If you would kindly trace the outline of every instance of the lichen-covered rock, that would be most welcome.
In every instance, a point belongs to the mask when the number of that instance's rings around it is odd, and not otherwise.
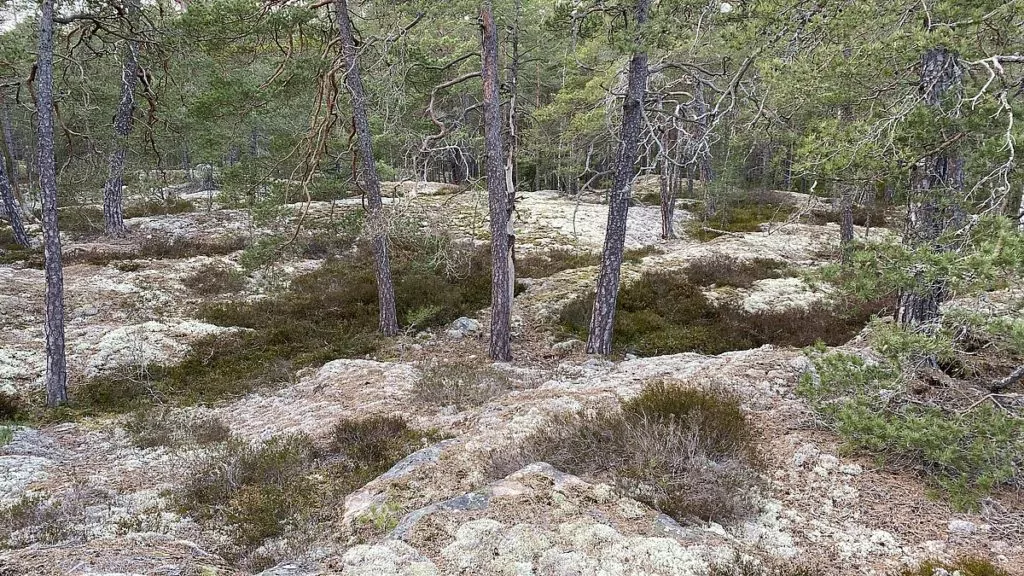
[[[125,366],[143,366],[151,364],[163,364],[179,360],[190,348],[190,344],[201,338],[236,330],[197,321],[187,320],[186,321],[150,322],[116,328],[106,333],[95,345],[95,351],[89,354],[85,369],[85,376],[90,377]]]
[[[356,545],[344,553],[342,575],[347,576],[378,576],[382,575],[407,576],[436,576],[440,574],[434,564],[417,551],[403,542],[395,540],[389,540],[382,543],[373,545]]]
[[[452,322],[446,333],[450,337],[458,339],[476,335],[481,331],[481,325],[479,321],[471,318],[461,317]]]
[[[756,281],[749,292],[745,295],[742,301],[742,308],[749,312],[759,312],[773,310],[783,310],[793,308],[806,308],[810,305],[823,299],[826,294],[820,290],[814,290],[800,278],[771,278]]]

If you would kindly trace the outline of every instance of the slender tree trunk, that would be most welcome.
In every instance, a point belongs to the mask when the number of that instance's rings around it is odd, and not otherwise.
[[[29,247],[30,243],[29,238],[24,228],[21,211],[14,195],[3,159],[0,157],[0,201],[2,201],[3,213],[11,225],[15,242],[19,245],[25,247]]]
[[[30,241],[23,224],[23,215],[17,199],[17,167],[14,154],[14,143],[7,106],[2,93],[0,93],[0,123],[3,129],[5,145],[10,162],[10,170],[7,169],[7,161],[4,155],[0,155],[0,206],[2,213],[8,220],[11,226],[15,242],[20,246],[29,247]]]
[[[792,180],[793,152],[792,145],[791,143],[787,149],[786,156],[784,160],[783,171],[783,189],[789,192],[792,188]]]
[[[848,262],[852,252],[852,244],[854,237],[853,209],[856,192],[855,185],[843,182],[838,185],[838,200],[840,212],[840,246],[842,263]],[[839,119],[844,124],[852,124],[855,118],[852,106],[847,103],[840,106]],[[853,51],[847,46],[843,51],[843,58],[849,60]]]
[[[109,175],[104,188],[104,211],[105,231],[107,235],[118,237],[126,233],[123,214],[123,195],[124,167],[129,135],[132,129],[135,100],[134,94],[138,72],[138,42],[130,38],[126,42],[123,57],[120,99],[114,119],[114,127],[115,139],[114,150],[109,160]],[[130,0],[126,2],[129,18],[133,22],[132,29],[137,18],[138,7]],[[128,36],[132,35],[135,31],[128,29]]]
[[[498,73],[498,38],[491,0],[483,0],[480,11],[482,26],[482,76],[483,80],[487,186],[488,190],[492,261],[492,286],[490,356],[495,361],[511,361],[511,335],[510,328],[512,295],[509,289],[511,276],[509,264],[510,252],[508,228],[509,224],[509,204],[504,161]]]
[[[839,184],[840,242],[841,257],[843,262],[847,262],[851,253],[854,236],[853,208],[854,202],[854,190],[852,186],[844,184]]]
[[[670,148],[669,129],[665,129],[662,135],[662,139],[659,183],[660,181],[660,198],[662,239],[675,239],[673,220],[675,207],[674,184],[673,180],[674,164],[669,161],[669,152]]]
[[[518,118],[517,114],[518,96],[519,46],[519,24],[522,7],[522,0],[514,0],[514,21],[511,38],[512,54],[507,73],[507,83],[509,95],[508,122],[508,143],[505,162],[505,171],[507,202],[506,233],[508,240],[508,275],[506,291],[508,292],[509,306],[514,302],[515,284],[515,234],[514,230],[515,218],[515,203],[518,177],[516,162],[518,151]]]
[[[1021,198],[1017,218],[1019,223],[1018,227],[1020,231],[1024,232],[1024,186],[1022,186]]]
[[[713,216],[717,211],[717,202],[712,192],[711,183],[714,178],[714,174],[708,142],[710,127],[709,109],[705,100],[703,86],[698,83],[695,88],[694,101],[697,124],[697,132],[693,140],[693,148],[691,152],[698,177],[703,185],[704,209],[705,216]]]
[[[353,115],[364,179],[375,263],[379,308],[379,329],[382,334],[392,336],[398,333],[398,325],[393,282],[390,263],[387,223],[383,211],[379,178],[375,164],[367,109],[366,96],[361,77],[357,52],[346,0],[334,0],[338,18],[338,25],[346,67],[345,82],[352,100]]]
[[[67,402],[67,372],[65,352],[63,281],[60,239],[57,216],[57,192],[55,168],[53,129],[53,53],[54,31],[53,26],[54,0],[41,0],[40,30],[36,79],[37,110],[40,187],[43,209],[44,254],[46,287],[45,294],[45,316],[46,362],[45,385],[48,406],[53,407]]]
[[[913,198],[909,209],[905,243],[912,247],[926,246],[937,252],[951,249],[940,242],[943,234],[960,222],[962,212],[958,200],[963,188],[963,160],[956,150],[947,149],[924,158],[915,172],[912,192]],[[896,318],[901,325],[914,328],[933,326],[940,317],[940,305],[948,295],[945,281],[925,279],[923,270],[915,270],[915,285],[903,290],[900,295]],[[934,48],[925,52],[921,60],[920,89],[926,105],[941,109],[944,96],[951,90],[958,89],[962,73],[955,54],[944,48]]]
[[[652,0],[637,0],[635,10],[636,47],[629,64],[627,93],[624,100],[620,143],[617,154],[612,188],[609,195],[609,211],[601,264],[590,325],[587,346],[587,353],[608,354],[612,351],[613,332],[625,238],[631,186],[635,171],[647,78],[647,55],[642,46],[642,34]]]
[[[17,164],[18,158],[16,154],[16,145],[13,131],[8,107],[2,91],[0,91],[0,127],[2,127],[4,142],[6,148],[8,164],[8,177],[15,198],[20,199],[19,188],[20,183]],[[4,161],[1,157],[0,161]]]

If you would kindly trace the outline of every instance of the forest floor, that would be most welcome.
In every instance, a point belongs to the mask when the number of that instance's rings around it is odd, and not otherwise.
[[[327,521],[292,527],[287,536],[266,542],[260,552],[282,563],[264,575],[375,574],[705,574],[709,564],[743,556],[790,559],[817,566],[827,574],[887,574],[927,558],[951,558],[966,554],[988,557],[1011,574],[1024,574],[1024,507],[1018,494],[989,498],[979,513],[954,512],[917,474],[849,454],[794,390],[810,364],[800,349],[769,346],[711,356],[688,354],[610,360],[593,358],[551,325],[563,304],[592,288],[597,269],[591,265],[523,281],[526,289],[515,298],[513,363],[495,366],[509,377],[508,389],[474,407],[433,406],[416,400],[414,386],[429,365],[454,359],[485,362],[488,311],[476,315],[482,326],[462,333],[439,329],[404,334],[370,357],[336,360],[301,371],[238,399],[182,409],[194,417],[217,417],[235,436],[254,441],[300,432],[323,439],[338,419],[383,414],[403,416],[415,429],[434,429],[447,439],[424,448],[356,491],[336,496],[337,513]],[[99,416],[36,426],[18,426],[0,453],[0,505],[11,506],[32,498],[61,501],[38,515],[37,524],[66,522],[57,536],[14,534],[0,557],[0,574],[66,575],[105,574],[249,574],[216,552],[228,537],[225,531],[182,514],[167,495],[186,481],[191,464],[208,449],[196,446],[139,448],[126,431],[126,416]],[[760,438],[766,464],[755,512],[736,522],[680,524],[595,479],[579,479],[538,462],[497,481],[487,475],[490,453],[542,426],[554,414],[615,405],[655,379],[681,380],[692,386],[725,389],[738,395]],[[202,337],[231,330],[197,320],[196,309],[207,298],[186,287],[185,280],[214,261],[235,268],[242,252],[95,264],[72,260],[65,268],[71,397],[79,381],[123,366],[174,362]],[[688,237],[662,241],[657,206],[634,206],[629,213],[627,248],[648,250],[623,268],[624,283],[649,270],[672,271],[708,255],[779,260],[796,269],[811,269],[833,258],[839,226],[789,222],[700,242]],[[43,370],[43,271],[16,265],[0,267],[0,384],[24,396],[38,393]],[[522,255],[562,246],[595,252],[602,246],[606,207],[544,191],[523,193],[517,203],[517,247]],[[204,242],[258,230],[246,211],[216,208],[130,220],[131,236],[124,243],[68,238],[67,254],[117,250],[160,234]],[[390,203],[426,228],[443,226],[480,241],[486,239],[486,198],[437,186]],[[748,309],[799,307],[823,297],[822,288],[792,277],[756,281],[750,288],[708,288],[712,298],[737,299]],[[318,268],[323,260],[294,258],[249,275],[239,298],[260,298],[296,275]],[[287,207],[285,223],[358,209],[359,199]],[[689,214],[679,209],[680,232]],[[892,232],[873,228],[872,237]],[[857,350],[857,337],[844,348]]]

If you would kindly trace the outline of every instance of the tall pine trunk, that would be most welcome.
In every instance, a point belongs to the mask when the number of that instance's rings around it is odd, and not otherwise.
[[[675,195],[675,179],[676,167],[670,159],[670,128],[664,128],[661,137],[661,152],[659,176],[660,192],[660,205],[662,236],[666,240],[675,238],[674,225]]]
[[[612,351],[613,332],[620,278],[632,181],[635,175],[634,165],[637,157],[648,71],[646,51],[642,47],[642,32],[648,16],[651,0],[637,0],[634,14],[636,34],[634,52],[629,62],[628,77],[628,86],[624,101],[620,143],[617,154],[612,188],[609,194],[609,210],[601,264],[590,325],[587,346],[587,353],[608,354]]]
[[[356,46],[346,0],[335,0],[339,30],[346,70],[345,83],[351,97],[354,123],[363,175],[375,263],[379,310],[379,329],[382,334],[392,336],[398,333],[398,325],[394,289],[390,263],[388,233],[388,226],[383,211],[379,177],[376,169],[369,123],[365,90],[362,82]]]
[[[38,157],[44,240],[45,294],[45,315],[46,363],[45,382],[47,405],[53,407],[67,402],[67,370],[65,352],[63,281],[60,239],[57,214],[57,192],[55,166],[53,127],[53,92],[54,0],[41,0],[40,28],[36,78]]]
[[[105,233],[110,236],[123,236],[125,232],[123,209],[124,202],[123,197],[124,168],[129,134],[132,128],[135,105],[134,93],[137,81],[139,43],[130,36],[134,34],[139,9],[134,0],[127,0],[126,6],[129,22],[123,56],[120,98],[113,125],[115,137],[114,150],[109,160],[109,175],[104,187],[104,211]]]
[[[482,30],[482,76],[483,82],[486,161],[485,160],[490,222],[492,262],[491,324],[489,354],[494,361],[511,361],[511,333],[510,329],[512,298],[510,264],[509,204],[504,162],[498,71],[498,38],[491,0],[483,0],[480,11]]]
[[[7,154],[10,158],[10,170],[7,169],[7,162],[5,156],[0,153],[0,206],[2,213],[10,223],[15,241],[18,245],[25,247],[30,245],[29,237],[25,231],[23,223],[23,215],[16,197],[17,181],[17,167],[14,154],[14,143],[7,106],[2,94],[0,94],[0,122],[3,132]]]
[[[508,202],[505,209],[508,214],[505,220],[505,233],[508,237],[508,278],[505,290],[509,293],[509,307],[515,300],[516,274],[516,239],[515,228],[516,206],[516,182],[519,176],[516,166],[516,159],[519,149],[519,118],[516,112],[519,101],[519,21],[523,8],[522,0],[515,0],[515,10],[511,41],[512,47],[512,59],[509,63],[505,80],[508,87],[508,145],[505,151],[505,192],[508,197]]]
[[[14,195],[10,180],[2,157],[0,157],[0,201],[2,201],[3,213],[11,225],[15,242],[19,245],[27,248],[30,244],[28,236],[24,228],[22,220],[22,214]]]
[[[842,262],[847,263],[850,259],[854,237],[853,209],[856,192],[855,185],[848,183],[840,183],[838,187],[839,197],[838,197],[840,217],[840,246]],[[839,118],[842,123],[848,125],[854,123],[854,113],[851,104],[845,104],[840,107]],[[848,60],[853,52],[848,47],[843,49],[843,57]]]
[[[851,185],[844,184],[840,184],[839,199],[840,225],[840,243],[841,257],[843,262],[848,262],[852,251],[852,245],[854,238],[854,228],[853,213],[854,197],[855,191]]]
[[[0,90],[0,128],[2,128],[3,136],[7,154],[8,166],[8,175],[9,181],[16,199],[20,200],[19,189],[18,159],[16,155],[16,145],[9,112],[6,100]],[[4,160],[0,157],[0,161]]]
[[[910,247],[927,247],[936,252],[950,249],[942,243],[943,234],[963,221],[959,201],[963,188],[963,159],[954,149],[947,149],[925,157],[916,168],[913,179],[905,242]],[[900,292],[896,319],[902,326],[916,328],[933,326],[940,317],[940,306],[948,294],[945,281],[925,279],[924,269],[915,270],[915,284]],[[957,63],[957,55],[944,48],[933,48],[923,54],[921,61],[920,89],[925,105],[942,110],[944,97],[952,90],[958,89],[962,73]]]
[[[711,183],[714,178],[714,173],[712,165],[708,141],[711,121],[707,103],[705,99],[703,86],[699,82],[694,88],[694,107],[697,120],[697,130],[693,140],[693,146],[690,152],[693,159],[696,174],[699,178],[703,186],[704,212],[705,217],[713,216],[717,211],[717,198],[712,194]]]

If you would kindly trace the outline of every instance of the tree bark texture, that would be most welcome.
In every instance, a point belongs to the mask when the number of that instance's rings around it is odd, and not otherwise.
[[[108,236],[120,237],[126,233],[123,214],[123,195],[124,169],[128,140],[132,128],[135,105],[134,93],[138,74],[138,42],[131,37],[139,8],[130,0],[126,3],[129,20],[133,23],[129,28],[123,53],[122,72],[119,103],[114,118],[114,149],[109,160],[109,175],[104,187],[104,213],[105,231]]]
[[[46,344],[46,361],[45,382],[47,405],[53,407],[67,402],[67,371],[65,351],[65,315],[63,297],[63,277],[61,257],[61,245],[57,215],[57,197],[53,129],[54,120],[53,93],[54,0],[42,0],[36,77],[38,157],[44,241],[45,295],[45,315],[44,328]]]
[[[632,182],[635,176],[635,164],[637,157],[648,71],[646,51],[642,48],[642,32],[648,16],[651,0],[637,0],[634,15],[636,35],[636,47],[629,63],[626,95],[624,100],[620,142],[617,153],[612,188],[609,194],[609,210],[601,264],[589,330],[587,353],[608,354],[612,351],[613,333]]]
[[[486,158],[485,165],[488,192],[492,258],[491,321],[489,353],[492,360],[503,361],[511,360],[511,317],[512,293],[510,289],[511,273],[509,264],[510,252],[509,218],[510,212],[503,151],[502,118],[500,104],[498,70],[498,36],[491,0],[483,0],[480,12],[482,27],[482,72],[484,99],[484,119]]]
[[[15,198],[9,177],[5,166],[5,162],[0,157],[0,201],[2,201],[3,214],[11,225],[15,242],[19,245],[25,247],[29,247],[30,243],[29,238],[24,228],[21,210]]]
[[[703,185],[704,207],[705,216],[713,216],[717,211],[717,200],[712,192],[711,183],[714,179],[714,174],[709,147],[710,120],[708,106],[704,96],[703,86],[698,83],[694,90],[694,110],[697,121],[697,130],[690,143],[688,154],[695,166],[697,175]]]
[[[662,239],[675,239],[674,222],[676,175],[678,171],[677,166],[669,160],[671,145],[670,135],[671,129],[666,128],[661,135],[662,142],[661,149],[662,156],[660,166],[659,182],[660,186],[660,204]]]
[[[912,199],[908,213],[905,242],[910,247],[926,246],[937,251],[944,251],[950,248],[942,245],[941,238],[946,231],[962,223],[962,211],[959,204],[964,182],[963,159],[955,149],[947,149],[925,157],[916,167],[912,184]],[[931,326],[940,318],[940,306],[947,296],[946,282],[924,279],[923,271],[917,270],[915,285],[901,291],[895,318],[902,326],[914,328]],[[956,54],[944,48],[932,48],[922,55],[919,89],[925,105],[942,110],[944,97],[952,90],[958,89],[962,74]]]
[[[20,198],[19,193],[20,176],[18,170],[16,148],[16,144],[8,107],[2,93],[0,93],[0,125],[2,127],[4,142],[9,162],[8,167],[8,178],[14,194],[16,198]]]
[[[379,329],[382,334],[392,336],[398,334],[398,325],[393,280],[391,272],[387,223],[383,211],[379,177],[376,169],[369,123],[365,90],[362,82],[359,64],[359,58],[347,5],[347,0],[335,0],[339,30],[346,69],[345,83],[351,97],[354,123],[363,175],[374,256],[379,308]]]

